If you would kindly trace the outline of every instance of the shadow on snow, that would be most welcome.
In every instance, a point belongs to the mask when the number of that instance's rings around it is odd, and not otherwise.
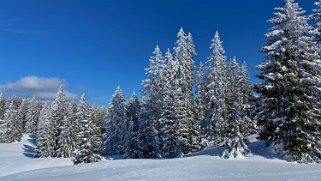
[[[30,135],[30,136],[27,140],[27,144],[23,144],[23,153],[26,157],[31,158],[35,158],[36,144],[36,140],[34,135]]]

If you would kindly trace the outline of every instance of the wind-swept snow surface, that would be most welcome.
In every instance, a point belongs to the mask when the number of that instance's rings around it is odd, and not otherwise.
[[[243,158],[225,160],[217,156],[222,153],[223,149],[219,147],[214,147],[192,155],[188,158],[161,160],[106,160],[96,163],[76,165],[74,167],[69,159],[46,158],[44,159],[33,158],[27,153],[32,153],[32,146],[30,138],[25,137],[21,143],[9,144],[0,144],[0,181],[14,180],[35,181],[54,180],[65,181],[78,180],[76,181],[92,180],[108,180],[112,181],[129,180],[179,180],[183,181],[190,180],[227,180],[231,181],[248,180],[258,180],[262,181],[279,180],[286,181],[299,180],[320,180],[321,176],[321,164],[302,164],[292,163],[276,159],[267,152],[263,150],[263,143],[256,141],[250,144],[250,148],[254,150],[252,156]],[[31,150],[23,149],[29,145]]]

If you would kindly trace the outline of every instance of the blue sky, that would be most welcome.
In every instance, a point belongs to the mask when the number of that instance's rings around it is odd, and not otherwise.
[[[254,67],[264,60],[264,55],[259,52],[264,43],[264,34],[271,25],[265,21],[273,16],[274,7],[284,5],[282,0],[231,0],[225,1],[219,0],[72,0],[0,0],[0,87],[10,87],[18,93],[22,88],[31,91],[42,91],[42,89],[30,87],[29,82],[44,87],[48,84],[53,86],[47,89],[48,95],[60,82],[66,85],[70,95],[78,95],[85,91],[89,102],[102,105],[108,103],[117,85],[121,86],[128,98],[132,91],[140,92],[141,82],[145,77],[144,68],[148,66],[148,61],[154,48],[158,44],[164,52],[168,48],[172,48],[176,40],[176,35],[180,27],[184,28],[185,32],[192,32],[198,55],[194,58],[196,62],[205,61],[210,52],[209,48],[210,42],[216,30],[219,30],[228,58],[236,56],[240,63],[246,61],[250,70],[252,79],[256,82]],[[309,12],[313,5],[314,0],[299,0],[300,5]]]

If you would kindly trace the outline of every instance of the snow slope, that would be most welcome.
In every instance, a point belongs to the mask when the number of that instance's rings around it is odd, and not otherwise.
[[[221,159],[217,156],[222,152],[222,148],[216,147],[193,154],[186,158],[166,160],[107,160],[97,163],[79,165],[73,166],[69,159],[64,159],[49,158],[43,159],[35,159],[27,156],[32,153],[32,149],[28,151],[24,150],[24,145],[30,145],[30,139],[25,136],[22,143],[8,144],[0,144],[0,181],[15,180],[38,181],[51,180],[68,181],[75,180],[79,181],[88,180],[108,180],[112,181],[127,180],[157,180],[161,181],[174,180],[180,181],[193,180],[225,180],[229,181],[250,180],[271,181],[280,180],[284,181],[301,180],[307,180],[312,181],[317,180],[321,180],[321,165],[313,164],[306,165],[288,162],[274,158],[268,150],[264,150],[262,142],[255,141],[249,146],[256,151],[251,157],[228,160]]]
[[[50,158],[33,158],[35,144],[33,139],[27,135],[24,135],[21,142],[17,143],[6,144],[0,143],[0,180],[4,180],[1,177],[7,175],[21,172],[26,171],[59,166],[74,165],[69,159],[64,159],[60,158],[56,159]]]

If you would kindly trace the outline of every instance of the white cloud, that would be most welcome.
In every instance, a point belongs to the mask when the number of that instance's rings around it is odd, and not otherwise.
[[[2,92],[7,95],[13,95],[25,97],[35,97],[39,99],[54,99],[56,95],[56,93],[60,86],[61,85],[66,88],[67,84],[67,81],[63,79],[57,78],[51,78],[32,76],[26,76],[15,82],[5,83],[7,84],[0,85],[0,92]],[[69,92],[65,90],[66,95],[69,100],[73,100],[77,99],[78,96],[76,94]]]

